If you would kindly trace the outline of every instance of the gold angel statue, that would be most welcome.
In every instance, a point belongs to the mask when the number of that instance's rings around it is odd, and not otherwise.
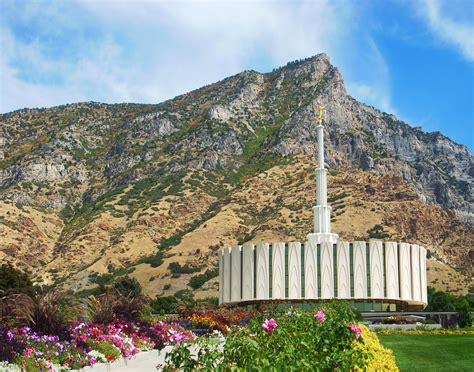
[[[319,105],[318,106],[317,110],[318,112],[318,125],[321,126],[322,126],[323,115],[324,107],[325,106]]]

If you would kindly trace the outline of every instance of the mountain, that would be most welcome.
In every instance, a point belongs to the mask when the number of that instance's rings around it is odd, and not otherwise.
[[[169,293],[193,287],[197,296],[215,295],[217,288],[215,273],[218,247],[247,241],[303,239],[312,228],[311,210],[315,197],[314,184],[315,116],[317,103],[324,104],[327,113],[326,150],[329,172],[329,198],[333,206],[333,230],[345,239],[376,237],[420,243],[430,249],[429,282],[438,288],[463,293],[473,286],[472,269],[474,238],[473,157],[465,146],[459,145],[439,133],[427,133],[349,97],[338,69],[331,65],[328,56],[321,54],[307,59],[293,62],[266,74],[246,71],[157,105],[81,103],[43,109],[23,109],[0,116],[0,258],[32,272],[38,282],[67,286],[77,291],[83,291],[126,274],[138,278],[148,294]]]

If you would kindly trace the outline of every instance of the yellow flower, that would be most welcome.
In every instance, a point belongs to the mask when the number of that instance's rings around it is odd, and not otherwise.
[[[362,330],[362,336],[365,343],[356,342],[355,347],[359,348],[368,352],[372,354],[374,358],[370,360],[365,370],[368,371],[397,371],[399,370],[396,364],[395,358],[391,350],[384,347],[380,342],[376,334],[363,324],[359,324],[359,326]],[[362,369],[356,368],[360,371]]]

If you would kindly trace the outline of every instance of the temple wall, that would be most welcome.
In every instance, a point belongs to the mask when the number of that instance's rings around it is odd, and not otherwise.
[[[272,247],[272,263],[273,261],[272,270],[273,275],[272,278],[272,298],[280,299],[284,299],[286,297],[285,294],[285,243],[275,243]]]
[[[351,300],[387,300],[394,301],[401,300],[410,304],[423,306],[427,305],[426,249],[415,244],[375,241],[366,242],[362,241],[350,242],[340,241],[336,244],[326,243],[318,244],[306,242],[274,243],[246,244],[229,248],[224,248],[219,251],[219,300],[221,304],[251,302],[262,300],[300,300],[309,299],[313,300],[337,298]]]
[[[269,293],[269,243],[259,243],[256,248],[256,281],[255,285],[256,289],[256,299],[266,299],[270,298]],[[243,272],[247,273],[246,267]]]
[[[255,261],[254,263],[255,246],[252,244],[244,244],[242,247],[242,266],[245,271],[245,275],[242,275],[242,300],[252,300],[254,297],[254,285]]]
[[[338,293],[337,297],[342,299],[343,298],[347,299],[351,297],[351,293],[350,288],[351,288],[350,279],[350,257],[349,243],[347,242],[339,241],[337,244],[337,271],[338,269],[337,278],[337,293]]]

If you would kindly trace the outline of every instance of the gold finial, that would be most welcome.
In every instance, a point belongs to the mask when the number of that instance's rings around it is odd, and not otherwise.
[[[325,106],[319,105],[318,106],[317,110],[318,112],[318,126],[322,126],[323,115],[324,107]]]

